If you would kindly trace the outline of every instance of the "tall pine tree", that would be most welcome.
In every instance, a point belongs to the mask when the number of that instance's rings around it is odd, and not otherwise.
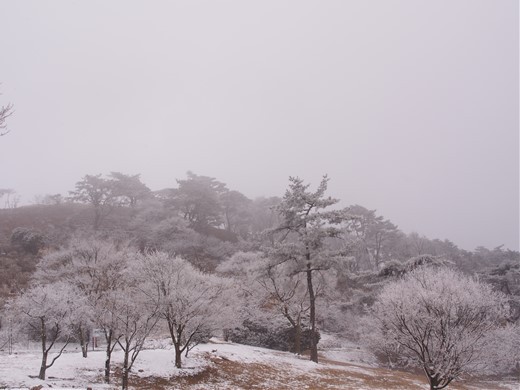
[[[311,342],[310,360],[318,362],[317,346],[318,342],[316,323],[316,306],[317,292],[315,284],[315,274],[329,270],[333,262],[340,254],[328,249],[327,240],[340,237],[345,232],[342,228],[345,222],[351,219],[348,209],[334,210],[325,210],[339,202],[339,200],[325,196],[329,179],[325,175],[315,192],[309,191],[309,184],[305,184],[301,178],[289,177],[290,183],[281,203],[276,208],[281,220],[280,226],[270,231],[275,237],[275,246],[270,252],[270,256],[280,262],[288,262],[292,264],[294,273],[305,273],[308,292],[310,312]]]

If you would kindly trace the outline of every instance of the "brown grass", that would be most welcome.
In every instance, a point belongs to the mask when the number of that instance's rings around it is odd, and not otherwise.
[[[342,389],[346,390],[367,389],[399,389],[403,390],[428,389],[426,378],[418,373],[409,372],[379,368],[368,368],[330,360],[322,359],[319,367],[309,372],[299,372],[290,367],[278,366],[266,364],[236,362],[207,353],[206,358],[212,362],[204,371],[190,376],[178,377],[173,377],[169,379],[152,377],[144,378],[133,376],[130,381],[131,385],[137,389],[149,390],[198,389],[266,389],[286,390],[303,389]],[[467,380],[463,382],[453,383],[449,388],[453,390],[494,390],[505,389],[496,382],[488,381]]]

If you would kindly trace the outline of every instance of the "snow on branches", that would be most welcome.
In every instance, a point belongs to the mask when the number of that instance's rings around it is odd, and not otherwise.
[[[504,295],[493,290],[491,286],[447,268],[420,267],[406,275],[401,279],[390,283],[384,287],[373,309],[374,316],[377,320],[379,332],[377,340],[378,349],[393,353],[399,360],[414,364],[422,368],[428,378],[431,389],[442,389],[465,372],[481,372],[490,364],[490,352],[497,349],[491,347],[505,337],[496,332],[503,329],[508,315],[508,309]]]

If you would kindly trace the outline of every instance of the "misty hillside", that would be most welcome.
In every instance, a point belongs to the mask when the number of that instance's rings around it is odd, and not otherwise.
[[[41,198],[39,204],[0,209],[0,246],[5,278],[1,281],[3,291],[19,282],[16,277],[5,268],[19,266],[31,268],[26,262],[34,265],[40,255],[67,245],[68,241],[76,235],[93,233],[102,237],[130,240],[141,249],[167,250],[186,257],[204,269],[212,269],[238,251],[257,250],[262,244],[262,232],[275,226],[279,220],[274,209],[282,197],[249,199],[237,190],[232,190],[214,178],[189,173],[187,179],[178,181],[178,187],[152,192],[137,176],[116,173],[107,177],[87,175],[71,191],[72,196],[56,194]],[[502,247],[490,248],[479,247],[473,252],[462,250],[449,240],[430,239],[418,233],[405,234],[394,224],[373,210],[369,210],[357,204],[347,208],[354,218],[348,225],[342,248],[343,253],[351,259],[349,266],[352,271],[380,271],[387,265],[405,261],[415,256],[428,255],[446,258],[468,273],[478,273],[509,262],[519,262],[519,253]],[[28,270],[23,269],[19,276],[22,281]]]
[[[118,362],[106,367],[103,378],[121,377],[123,389],[138,378],[128,375],[150,337],[170,339],[176,368],[183,367],[183,354],[217,335],[236,343],[307,355],[315,363],[326,352],[330,337],[371,352],[373,365],[411,370],[424,363],[400,348],[410,342],[399,338],[408,336],[396,327],[395,339],[384,336],[396,323],[384,323],[410,304],[410,310],[397,316],[417,315],[413,329],[432,326],[439,317],[447,316],[446,322],[439,322],[441,335],[457,331],[436,345],[438,335],[419,348],[440,348],[436,353],[443,358],[427,357],[429,382],[434,384],[465,380],[467,373],[476,373],[480,380],[507,380],[518,368],[516,364],[518,323],[520,316],[520,253],[500,248],[464,251],[448,240],[429,239],[417,233],[405,234],[389,220],[358,204],[343,208],[327,193],[328,177],[314,187],[293,176],[284,195],[251,199],[214,178],[188,172],[186,179],[177,180],[177,186],[153,192],[135,175],[112,173],[107,176],[85,175],[65,197],[57,194],[43,198],[40,204],[0,209],[0,288],[2,303],[0,350],[11,354],[26,343],[42,337],[44,362],[52,357],[52,364],[44,363],[38,376],[43,381],[55,362],[68,347],[75,345],[87,359],[89,346],[103,341],[109,362],[115,347],[123,354],[123,376]],[[330,382],[350,383],[354,375],[329,369]],[[473,352],[469,355],[458,343],[470,343]],[[445,352],[444,344],[458,349],[455,354]],[[319,388],[312,376],[301,380]],[[419,292],[423,288],[425,296],[440,294],[430,302]],[[451,358],[449,369],[442,365]],[[420,331],[436,335],[431,329]],[[424,313],[417,306],[426,305]]]

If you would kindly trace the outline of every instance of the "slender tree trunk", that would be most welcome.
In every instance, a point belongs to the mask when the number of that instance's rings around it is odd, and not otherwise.
[[[47,352],[43,352],[42,361],[38,378],[44,380],[45,380],[46,376],[47,362],[47,357],[48,353]]]
[[[41,337],[42,355],[42,359],[41,366],[38,378],[44,380],[45,380],[46,374],[47,364],[47,360],[48,352],[46,346],[46,336],[47,338],[45,320],[42,318],[40,318],[41,326]]]
[[[88,354],[88,343],[89,345],[88,338],[88,332],[85,332],[82,326],[80,326],[78,330],[78,336],[80,343],[83,358],[87,358]]]
[[[101,217],[100,212],[97,206],[94,206],[94,217],[93,226],[93,230],[96,231],[98,230]]]
[[[129,360],[128,362],[129,355],[128,346],[127,344],[127,348],[124,352],[123,372],[122,375],[122,390],[127,390],[128,388],[128,379],[129,373],[128,366]]]
[[[311,254],[307,253],[307,272],[306,270],[307,278],[307,282],[309,295],[310,305],[310,318],[311,326],[310,349],[310,360],[318,363],[317,337],[316,336],[316,327],[315,298],[315,294],[313,286],[311,265],[310,262],[310,255]]]
[[[88,357],[88,343],[87,343],[83,340],[81,340],[80,342],[82,354],[83,359]]]
[[[231,232],[231,225],[229,217],[227,210],[225,213],[226,223],[227,224],[226,229],[229,232]]]
[[[111,356],[112,350],[111,346],[112,340],[112,330],[109,330],[108,334],[106,334],[106,339],[107,345],[106,350],[105,369],[105,373],[104,378],[106,384],[110,383],[110,376]]]
[[[9,326],[8,335],[8,354],[11,355],[13,354],[13,334],[12,321],[10,318],[8,324],[8,328]]]
[[[297,321],[295,328],[294,348],[294,353],[298,354],[299,356],[301,353],[301,335],[302,333],[301,328],[301,324],[299,320]]]

